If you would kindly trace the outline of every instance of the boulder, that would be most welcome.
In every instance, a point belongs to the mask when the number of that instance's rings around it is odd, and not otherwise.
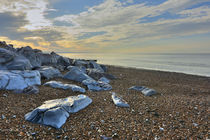
[[[41,85],[40,75],[39,71],[20,71],[14,70],[10,71],[6,70],[0,70],[0,89],[5,90],[22,90],[30,86],[37,85]]]
[[[102,77],[105,77],[111,80],[117,79],[116,78],[116,77],[110,74],[101,72],[97,69],[87,69],[87,75],[88,75],[93,78],[93,79],[98,80]]]
[[[112,99],[115,105],[119,107],[130,107],[128,103],[120,97],[116,95],[117,94],[113,92],[112,95]]]
[[[0,49],[0,69],[3,70],[31,70],[32,67],[28,59],[27,59],[23,56],[19,55],[14,52],[1,48]]]
[[[96,81],[93,79],[85,79],[87,80],[83,80],[82,83],[82,84],[87,86],[88,90],[93,91],[107,91],[112,89],[112,86],[107,83],[100,81]]]
[[[83,66],[87,68],[87,67],[89,64],[89,62],[85,60],[83,60],[75,59],[73,62],[74,67],[75,66],[79,66],[77,67]]]
[[[102,73],[104,73],[105,72],[101,66],[94,61],[90,61],[89,63],[90,63],[91,68],[95,69]]]
[[[73,67],[71,70],[64,75],[64,78],[67,79],[79,82],[83,82],[81,81],[88,79],[93,79],[90,77],[77,67]]]
[[[48,81],[50,82],[46,82],[44,85],[53,87],[54,88],[58,88],[66,90],[69,89],[73,91],[74,92],[78,92],[85,93],[85,89],[79,86],[71,84],[63,84],[62,82],[56,81]]]
[[[65,123],[70,114],[71,113],[75,113],[82,109],[83,109],[89,105],[91,102],[92,104],[92,99],[85,95],[79,95],[77,96],[72,96],[65,98],[61,99],[57,99],[53,100],[45,101],[44,104],[39,107],[38,107],[31,112],[27,113],[25,116],[25,120],[29,121],[30,122],[35,123],[52,126],[52,127],[59,128]]]
[[[42,55],[42,51],[37,49],[32,49],[32,48],[28,46],[26,47],[18,48],[17,51],[18,53],[26,57],[30,62],[33,68],[41,67],[42,63],[40,56]]]
[[[151,96],[155,94],[157,94],[157,92],[153,89],[148,88],[143,86],[133,86],[128,89],[130,90],[134,90],[139,91],[146,96]]]
[[[67,68],[70,72],[71,70],[72,69],[76,67],[76,69],[80,69],[82,72],[86,74],[87,72],[86,73],[86,68],[83,66],[68,66]]]
[[[15,52],[16,52],[16,49],[12,46],[14,45],[10,44],[7,45],[5,41],[0,41],[0,48],[3,48],[10,51]]]
[[[62,76],[61,72],[57,69],[49,66],[43,66],[37,70],[40,72],[42,78],[49,79],[53,78],[57,78],[62,77]]]

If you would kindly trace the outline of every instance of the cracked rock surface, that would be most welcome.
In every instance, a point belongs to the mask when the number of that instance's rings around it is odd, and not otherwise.
[[[70,96],[66,98],[52,100],[46,101],[45,100],[44,104],[39,107],[38,107],[31,112],[27,113],[25,116],[25,120],[35,123],[52,126],[52,127],[59,128],[64,124],[69,116],[70,113],[75,113],[88,106],[93,101],[88,96],[84,95],[80,94],[82,95],[74,96]]]
[[[10,71],[6,70],[0,70],[0,89],[7,90],[22,90],[30,86],[37,85],[41,85],[40,74],[38,71],[22,71],[14,70]]]

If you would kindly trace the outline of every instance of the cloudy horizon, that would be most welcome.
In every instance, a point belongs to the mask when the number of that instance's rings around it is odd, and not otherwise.
[[[210,0],[201,0],[197,1],[191,0],[158,0],[84,0],[39,0],[35,1],[31,0],[9,0],[11,1],[0,0],[1,3],[0,8],[0,24],[1,28],[0,35],[0,41],[5,41],[18,47],[23,46],[29,46],[40,49],[44,51],[69,52],[99,52],[108,53],[112,52],[125,53],[204,53],[210,52]]]

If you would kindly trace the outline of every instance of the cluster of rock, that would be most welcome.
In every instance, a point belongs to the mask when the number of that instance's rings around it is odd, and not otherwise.
[[[62,78],[78,82],[84,86],[90,91],[105,91],[112,90],[112,86],[110,84],[110,80],[116,79],[116,77],[112,75],[107,73],[107,67],[96,63],[96,60],[92,60],[72,59],[65,57],[59,55],[53,52],[49,53],[44,53],[40,50],[29,47],[15,48],[10,44],[8,45],[4,42],[0,42],[0,90],[12,90],[16,93],[25,93],[30,94],[39,92],[38,85],[41,85],[41,78],[49,80],[53,78]],[[42,105],[31,112],[25,115],[25,119],[31,122],[41,124],[48,125],[56,128],[60,128],[64,124],[70,113],[74,113],[88,106],[92,101],[88,96],[84,95],[79,95],[77,96],[71,96],[63,99],[59,99],[47,101]],[[59,81],[49,81],[42,85],[65,90],[70,90],[76,92],[85,93],[86,89],[76,85],[70,84],[66,84]],[[116,106],[121,107],[129,107],[129,104],[124,100],[113,92],[112,93],[111,98]],[[150,96],[157,93],[155,90],[144,87],[133,86],[128,90],[135,90],[140,91],[146,96]],[[65,70],[69,71],[65,74],[63,76],[60,72]]]

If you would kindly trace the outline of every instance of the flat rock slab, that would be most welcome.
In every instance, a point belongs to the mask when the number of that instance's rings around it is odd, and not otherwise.
[[[92,99],[85,95],[80,95],[76,96],[70,96],[66,98],[52,100],[46,101],[45,100],[44,104],[39,107],[38,107],[31,112],[27,113],[25,116],[25,120],[29,121],[30,122],[35,123],[52,126],[52,127],[59,128],[65,123],[70,114],[71,113],[75,113],[86,107],[90,104],[92,103]]]
[[[156,93],[158,92],[153,89],[148,88],[143,86],[133,86],[128,89],[130,90],[134,90],[142,92],[145,96],[151,96],[155,94],[158,94]]]
[[[130,107],[128,103],[120,97],[116,95],[117,94],[113,92],[111,98],[112,96],[112,99],[115,105],[119,107]]]
[[[43,85],[48,86],[50,86],[54,88],[58,88],[66,90],[70,89],[71,90],[74,92],[78,92],[85,93],[85,89],[79,86],[71,84],[63,84],[62,82],[56,81],[50,81],[48,82],[47,82]]]
[[[24,71],[12,70],[10,71],[6,70],[0,70],[0,89],[7,90],[22,90],[30,86],[37,85],[41,85],[41,79],[39,71]]]
[[[96,81],[93,79],[87,79],[83,81],[82,80],[82,84],[87,86],[88,88],[88,90],[93,91],[107,91],[112,89],[112,86],[110,84],[100,81]]]

